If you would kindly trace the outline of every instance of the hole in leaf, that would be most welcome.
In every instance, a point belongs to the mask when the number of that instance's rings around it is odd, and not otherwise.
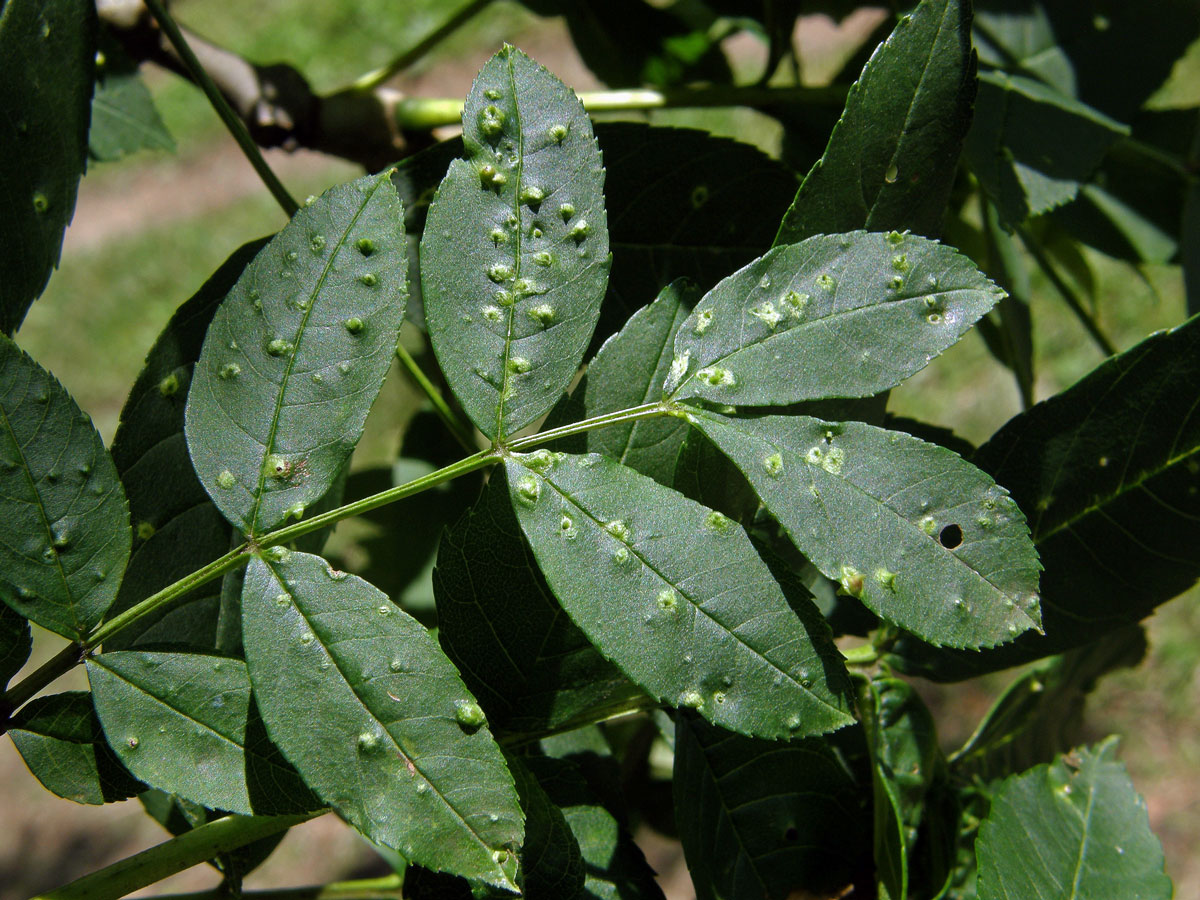
[[[793,826],[789,826],[784,833],[784,838],[786,842],[794,842],[798,840],[798,832],[797,828]]]
[[[963,533],[961,527],[957,524],[951,524],[944,527],[939,534],[939,540],[943,547],[949,549],[953,549],[961,545],[963,538]]]

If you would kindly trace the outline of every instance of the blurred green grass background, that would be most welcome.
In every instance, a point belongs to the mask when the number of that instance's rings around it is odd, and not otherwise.
[[[283,216],[263,189],[232,189],[219,176],[246,168],[200,93],[176,77],[152,71],[147,76],[164,119],[180,146],[177,157],[143,154],[117,164],[95,165],[87,177],[61,266],[19,333],[17,342],[64,383],[110,441],[124,397],[154,339],[173,312],[238,245],[283,226]],[[1182,896],[1200,896],[1200,864],[1190,849],[1200,835],[1200,732],[1197,722],[1200,611],[1195,590],[1161,609],[1148,623],[1152,650],[1142,667],[1106,678],[1089,707],[1092,734],[1125,734],[1122,753],[1138,788],[1149,797],[1155,828],[1168,848],[1168,867]],[[195,31],[258,62],[287,60],[306,73],[317,90],[330,90],[390,60],[447,17],[447,5],[439,0],[364,0],[355,4],[327,4],[314,0],[275,0],[238,6],[236,16],[222,0],[179,0],[172,6],[179,19]],[[979,336],[973,333],[892,394],[891,411],[949,427],[973,442],[982,442],[1020,407],[1012,377],[990,357]],[[562,28],[510,3],[498,2],[406,75],[413,83],[451,97],[466,91],[477,64],[504,40],[555,48],[565,60],[572,52]],[[1148,267],[1138,273],[1124,265],[1090,253],[1098,287],[1094,305],[1099,323],[1121,349],[1184,318],[1183,282],[1178,267]],[[1052,395],[1085,374],[1103,358],[1071,314],[1041,279],[1035,278],[1035,342],[1038,400]],[[968,734],[992,695],[1013,677],[1009,673],[938,693],[946,737]],[[294,164],[273,153],[293,194],[301,198],[356,175],[356,168],[338,160],[309,157]],[[661,117],[676,124],[691,122],[769,147],[779,135],[753,114],[707,110],[698,115],[674,111]],[[378,462],[399,447],[399,429],[388,423],[410,399],[401,374],[394,372],[363,452]],[[19,795],[88,831],[104,814],[51,797],[35,785]],[[167,191],[168,203],[139,223],[137,198]],[[1200,53],[1193,52],[1183,70],[1182,90],[1200,83]],[[108,228],[116,210],[133,214],[131,224]],[[263,878],[286,874],[297,857],[286,858]],[[57,640],[39,636],[37,656],[51,653]],[[354,839],[341,839],[340,850],[357,859]],[[18,764],[0,769],[31,781]],[[212,183],[184,183],[199,172]]]

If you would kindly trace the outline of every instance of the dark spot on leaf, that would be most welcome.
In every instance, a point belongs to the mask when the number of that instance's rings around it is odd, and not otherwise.
[[[944,527],[939,534],[939,540],[943,547],[950,549],[954,549],[962,544],[963,534],[961,527],[957,524],[951,524]]]
[[[784,840],[787,842],[794,842],[798,840],[798,830],[793,826],[789,826],[784,833]]]

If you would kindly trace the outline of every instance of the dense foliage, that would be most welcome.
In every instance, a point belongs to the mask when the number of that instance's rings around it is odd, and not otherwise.
[[[381,848],[398,875],[347,896],[661,897],[631,830],[639,822],[679,836],[699,898],[1171,897],[1161,849],[1111,740],[1075,747],[1083,698],[1103,674],[1141,658],[1141,620],[1200,576],[1200,319],[1116,353],[1089,311],[1086,246],[1130,263],[1179,262],[1194,313],[1200,296],[1200,133],[1195,106],[1163,110],[1147,103],[1200,30],[1200,10],[1184,0],[1139,5],[1036,0],[926,0],[892,17],[827,89],[787,87],[797,15],[854,10],[842,2],[528,2],[539,13],[564,15],[582,58],[610,86],[656,85],[683,102],[735,85],[724,36],[743,29],[763,40],[768,68],[746,96],[783,125],[782,158],[703,131],[591,119],[577,95],[522,52],[506,44],[480,71],[462,109],[462,134],[307,200],[275,236],[239,248],[170,319],[130,393],[110,449],[64,388],[11,338],[55,268],[85,162],[171,144],[115,26],[84,0],[7,0],[0,8],[0,197],[0,325],[0,674],[6,687],[30,657],[32,623],[71,642],[56,659],[9,686],[0,715],[31,772],[54,794],[91,805],[135,797],[177,836],[140,860],[101,871],[53,895],[112,898],[208,859],[233,893],[291,825],[331,810]],[[887,415],[887,394],[976,327],[1015,378],[1028,407],[977,448],[944,430]],[[1035,405],[1031,266],[1047,276],[1110,358],[1070,389]],[[943,753],[931,713],[905,675],[952,682],[1030,662],[956,753]],[[397,355],[429,395],[393,468],[350,467],[369,412]],[[376,525],[351,572],[325,542],[335,524],[356,515]],[[90,690],[35,696],[76,662],[85,664]],[[424,371],[399,342],[402,325],[428,342]]]

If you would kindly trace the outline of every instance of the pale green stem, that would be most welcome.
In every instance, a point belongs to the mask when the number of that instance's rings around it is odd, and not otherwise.
[[[529,449],[561,438],[607,426],[667,415],[677,414],[676,408],[663,403],[651,403],[612,413],[604,414],[509,442],[505,449],[514,452],[523,452]]]
[[[463,6],[448,19],[409,49],[405,51],[385,66],[364,75],[355,81],[351,87],[355,90],[366,92],[372,91],[425,56],[435,47],[490,4],[491,0],[473,0]]]
[[[476,450],[477,446],[474,441],[472,431],[460,419],[449,406],[441,392],[430,380],[407,350],[398,344],[395,351],[396,357],[409,375],[430,401],[435,412],[462,447],[469,452]]]
[[[115,900],[207,860],[282,831],[327,812],[323,810],[315,813],[294,816],[258,817],[231,815],[217,819],[38,897],[33,900]]]
[[[287,216],[292,218],[299,206],[268,165],[240,117],[232,109],[226,99],[201,64],[173,19],[159,0],[145,0],[145,4],[176,51],[193,78],[206,95],[215,110],[255,170]]]
[[[0,712],[13,712],[42,689],[75,666],[88,653],[136,621],[179,600],[197,588],[247,564],[255,552],[292,541],[304,535],[427,490],[445,482],[500,462],[507,452],[521,452],[553,440],[607,426],[665,415],[682,415],[680,409],[667,403],[654,403],[602,415],[514,441],[504,446],[484,450],[409,482],[280,529],[238,547],[96,627],[83,642],[70,644],[51,660],[3,695]]]
[[[706,87],[664,91],[640,89],[582,92],[577,95],[589,113],[642,111],[667,108],[696,108],[737,106],[766,107],[781,105],[824,105],[839,106],[845,102],[846,89],[839,87],[792,87],[782,88],[760,87]],[[399,101],[395,108],[395,121],[400,130],[423,131],[460,123],[463,104],[461,100],[410,97]]]
[[[253,891],[243,891],[241,896],[250,900],[402,900],[403,878],[398,873],[371,879],[359,879],[314,886]],[[228,892],[221,887],[212,890],[193,893],[156,895],[155,900],[230,900]]]
[[[873,665],[879,659],[879,652],[877,648],[872,645],[869,644],[851,648],[841,651],[847,665],[864,667]]]

